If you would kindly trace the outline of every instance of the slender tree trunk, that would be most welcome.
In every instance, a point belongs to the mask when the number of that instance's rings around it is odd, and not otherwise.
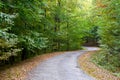
[[[56,34],[59,30],[60,32],[60,25],[61,21],[59,15],[57,14],[55,14],[54,21],[55,19],[55,24],[54,31]],[[55,42],[55,46],[58,51],[60,48],[60,43],[58,39],[54,39],[53,42]],[[61,0],[57,0],[57,4],[56,5],[57,7],[61,7]]]
[[[67,50],[69,50],[69,38],[68,34],[69,22],[67,22]]]
[[[46,19],[47,13],[46,15],[47,9],[45,7],[44,11],[45,10],[44,16],[45,20],[44,25],[44,32],[46,32]],[[45,47],[44,49],[44,53],[46,53],[47,52]]]
[[[44,33],[46,30],[46,21],[44,23]],[[46,19],[46,14],[47,10],[45,9],[44,8],[45,13],[44,14],[44,18]]]

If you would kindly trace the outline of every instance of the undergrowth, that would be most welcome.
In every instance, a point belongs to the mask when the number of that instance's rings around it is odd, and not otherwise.
[[[98,52],[92,55],[91,60],[91,61],[100,67],[105,69],[111,72],[116,76],[120,77],[120,54],[109,54],[103,51],[99,51],[101,52]]]

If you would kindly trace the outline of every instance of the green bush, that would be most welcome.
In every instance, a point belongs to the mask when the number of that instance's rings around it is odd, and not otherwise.
[[[19,43],[17,36],[13,34],[8,33],[4,31],[0,30],[0,60],[6,60],[11,56],[17,56],[18,52],[19,52],[23,49],[19,48],[18,48],[17,44]]]
[[[113,54],[109,55],[109,54],[103,51],[99,52],[98,52],[94,54],[93,54],[91,58],[92,62],[103,68],[108,70],[114,73],[116,73],[120,72],[119,68],[120,66],[120,57],[119,59],[120,55],[118,54]]]

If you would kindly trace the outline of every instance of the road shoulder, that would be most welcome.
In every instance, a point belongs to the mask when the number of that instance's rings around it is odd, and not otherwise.
[[[78,62],[79,65],[82,70],[83,70],[88,74],[96,78],[96,80],[120,80],[120,78],[116,77],[117,76],[111,75],[113,74],[108,71],[101,68],[97,66],[93,63],[90,61],[91,55],[97,52],[95,51],[89,51],[79,57]]]
[[[0,70],[0,80],[24,80],[26,77],[27,73],[37,66],[37,65],[46,60],[53,57],[64,53],[65,52],[52,52],[54,53],[49,53],[37,56],[33,58],[29,59],[28,59],[17,64],[15,64],[9,67],[7,67],[4,69]]]

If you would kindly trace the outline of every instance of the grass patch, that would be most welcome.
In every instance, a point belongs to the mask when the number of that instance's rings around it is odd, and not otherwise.
[[[115,76],[120,77],[120,54],[108,54],[105,52],[101,51],[99,52],[98,52],[92,55],[91,57],[91,61],[100,67],[106,69],[114,74]]]

